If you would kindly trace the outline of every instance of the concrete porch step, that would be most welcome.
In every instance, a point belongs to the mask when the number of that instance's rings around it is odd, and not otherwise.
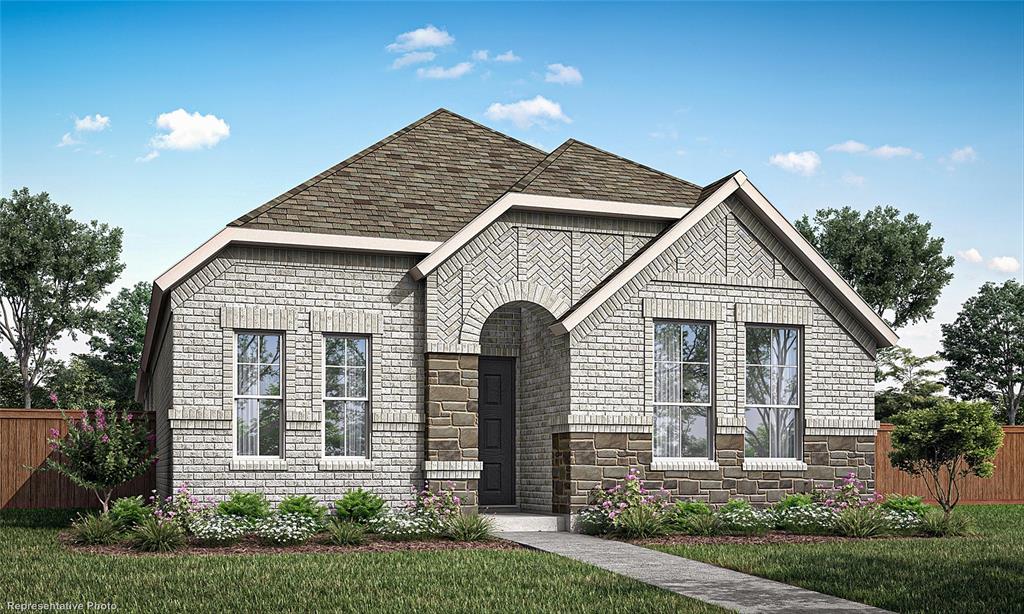
[[[494,513],[482,512],[481,515],[491,519],[494,523],[495,532],[556,532],[569,530],[569,518],[565,515],[518,512],[500,512]]]

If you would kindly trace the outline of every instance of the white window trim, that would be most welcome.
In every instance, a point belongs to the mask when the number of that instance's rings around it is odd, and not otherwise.
[[[770,409],[793,409],[795,413],[794,420],[796,451],[794,457],[748,457],[744,454],[743,469],[773,469],[780,466],[789,465],[789,469],[806,469],[806,465],[803,461],[803,432],[804,412],[803,408],[804,364],[804,326],[789,324],[747,323],[744,328],[743,376],[745,384],[743,409],[744,423],[747,410],[752,407],[760,407]],[[749,404],[749,382],[748,367],[783,368],[794,368],[794,365],[778,364],[751,364],[747,362],[749,331],[753,328],[776,329],[789,329],[797,332],[797,363],[795,367],[797,371],[797,401],[796,405]],[[746,429],[744,429],[744,443],[746,438]]]
[[[717,432],[715,382],[715,362],[716,358],[715,345],[717,338],[714,321],[673,318],[651,318],[651,364],[652,374],[651,407],[655,408],[660,406],[677,407],[708,407],[706,418],[708,441],[708,451],[706,456],[654,456],[654,444],[656,417],[652,412],[652,471],[654,464],[658,464],[672,470],[675,466],[704,467],[705,461],[709,469],[717,469],[718,465],[714,459],[716,452],[714,439]],[[657,387],[657,364],[666,362],[675,364],[708,365],[708,403],[670,403],[654,401]],[[671,323],[709,326],[708,362],[662,361],[656,360],[654,350],[656,335],[656,328],[659,323]]]
[[[286,354],[285,335],[284,331],[246,329],[237,329],[232,331],[233,338],[232,351],[232,461],[232,467],[243,466],[248,461],[284,460],[285,456],[285,399],[284,395],[286,378],[285,359]],[[238,336],[246,334],[263,335],[277,335],[279,339],[280,383],[280,393],[277,397],[265,396],[238,395]],[[281,405],[279,417],[279,445],[280,453],[276,455],[238,455],[238,412],[237,403],[238,399],[276,399],[280,401]]]
[[[338,332],[321,332],[321,368],[320,379],[321,389],[320,452],[319,467],[327,469],[343,469],[364,470],[372,468],[372,427],[373,405],[372,395],[373,343],[373,335],[368,333]],[[338,397],[327,397],[326,388],[328,363],[326,359],[327,337],[356,337],[366,339],[366,363],[365,367],[366,387],[366,398]],[[365,433],[366,443],[366,455],[326,455],[326,401],[351,401],[365,401],[367,405]]]

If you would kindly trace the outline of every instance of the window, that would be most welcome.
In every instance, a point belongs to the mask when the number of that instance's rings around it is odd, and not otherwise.
[[[800,351],[799,328],[748,326],[746,337],[746,407],[745,456],[750,457],[779,458],[796,458],[798,450],[797,431],[800,403]]]
[[[369,419],[368,353],[369,339],[363,336],[331,335],[325,337],[324,384],[324,455],[328,457],[367,457],[367,435]]]
[[[235,396],[236,424],[236,456],[280,456],[281,450],[282,380],[281,357],[281,335],[272,333],[238,333],[236,337],[236,373]]]
[[[654,323],[654,424],[653,447],[654,456],[664,458],[710,458],[711,452],[711,353],[711,324],[663,321]]]

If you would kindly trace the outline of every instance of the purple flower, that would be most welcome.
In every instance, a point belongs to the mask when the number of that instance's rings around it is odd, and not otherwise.
[[[59,400],[58,401],[58,397],[55,392],[51,392],[49,396],[50,401],[55,405],[57,405]]]
[[[134,417],[132,413],[128,413],[125,417],[126,421],[131,423]]]
[[[102,443],[109,443],[110,439],[109,438],[106,434],[103,434],[100,439]]]
[[[56,428],[51,428],[49,432],[51,438],[55,438],[53,439],[59,438],[60,434],[58,429]]]

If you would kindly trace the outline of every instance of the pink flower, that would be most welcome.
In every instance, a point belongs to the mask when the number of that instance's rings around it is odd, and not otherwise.
[[[59,438],[60,434],[58,429],[56,428],[51,428],[49,432],[51,438],[55,438],[53,439]]]
[[[109,438],[106,434],[103,434],[100,439],[104,443],[109,443],[110,439]]]
[[[55,392],[51,392],[49,396],[50,401],[54,404],[58,404],[58,397]]]
[[[133,414],[132,413],[128,413],[125,418],[127,422],[132,422],[133,418]]]

